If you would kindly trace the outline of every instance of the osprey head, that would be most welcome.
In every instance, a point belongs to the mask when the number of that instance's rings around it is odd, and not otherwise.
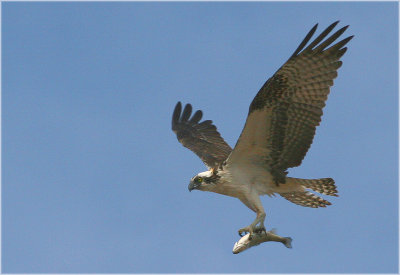
[[[191,191],[195,189],[203,191],[210,191],[214,188],[218,181],[219,177],[214,169],[211,169],[211,170],[199,173],[191,179],[189,184],[188,186],[188,190]]]

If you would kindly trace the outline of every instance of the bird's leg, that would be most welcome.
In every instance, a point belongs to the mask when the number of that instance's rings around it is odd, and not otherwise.
[[[265,218],[266,214],[264,213],[263,213],[258,226],[255,226],[254,231],[254,232],[259,233],[264,232],[262,231],[266,232],[266,229],[264,225]]]
[[[249,226],[239,229],[238,233],[239,233],[240,236],[242,236],[242,233],[248,232],[250,233],[250,237],[252,236],[254,232],[259,232],[266,231],[264,224],[265,219],[266,215],[265,212],[257,212],[257,216],[255,220]]]

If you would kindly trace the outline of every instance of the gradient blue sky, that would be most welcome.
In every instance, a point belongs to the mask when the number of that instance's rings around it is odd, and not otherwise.
[[[398,4],[393,2],[335,2],[318,3],[293,2],[181,3],[95,3],[10,2],[2,4],[2,260],[3,272],[156,273],[238,272],[242,273],[375,272],[398,273]],[[320,22],[318,33],[335,20],[341,20],[339,26],[351,25],[343,37],[354,34],[324,111],[323,120],[312,146],[301,167],[290,170],[290,175],[305,178],[334,177],[341,197],[330,199],[333,205],[325,209],[302,208],[278,197],[262,199],[267,214],[266,229],[277,228],[279,235],[293,237],[293,249],[288,249],[279,243],[266,243],[236,256],[231,251],[239,228],[248,225],[255,215],[236,199],[203,192],[188,192],[187,185],[191,177],[206,168],[194,154],[180,145],[170,129],[171,114],[178,100],[203,110],[205,119],[212,119],[227,142],[234,145],[244,125],[249,104],[262,84],[286,61],[313,25]]]

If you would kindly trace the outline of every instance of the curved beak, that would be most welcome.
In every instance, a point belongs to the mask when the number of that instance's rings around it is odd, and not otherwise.
[[[188,184],[188,189],[190,192],[195,189],[199,189],[197,188],[201,185],[200,184],[193,182],[195,181],[190,181],[189,186]]]

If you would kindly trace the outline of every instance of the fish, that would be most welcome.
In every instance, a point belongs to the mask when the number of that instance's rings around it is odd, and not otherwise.
[[[292,238],[290,237],[282,237],[278,235],[277,236],[276,229],[273,229],[269,231],[264,231],[254,232],[251,238],[249,233],[242,237],[239,241],[234,244],[233,251],[232,249],[233,254],[237,254],[251,247],[256,246],[264,242],[274,241],[275,242],[280,242],[288,248],[292,248]]]

